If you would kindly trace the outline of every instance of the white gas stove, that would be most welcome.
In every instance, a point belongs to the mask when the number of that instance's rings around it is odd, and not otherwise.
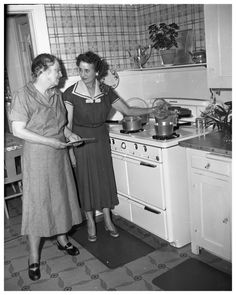
[[[147,124],[143,126],[143,130],[135,133],[122,133],[122,124],[109,124],[110,139],[113,164],[119,200],[119,205],[115,207],[114,212],[167,241],[172,245],[176,247],[181,247],[190,242],[189,208],[187,174],[187,165],[185,149],[179,146],[179,141],[193,137],[199,136],[194,125],[180,127],[176,131],[177,137],[163,140],[153,138],[155,134],[154,121],[152,118]]]

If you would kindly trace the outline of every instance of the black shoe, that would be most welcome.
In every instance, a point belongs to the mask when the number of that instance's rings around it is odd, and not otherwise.
[[[39,280],[41,276],[40,269],[40,264],[38,263],[33,263],[29,265],[29,261],[28,263],[28,274],[30,279],[34,281]]]
[[[61,250],[66,251],[69,255],[74,256],[79,255],[80,253],[78,248],[74,246],[69,242],[64,246],[62,246],[57,240],[57,246],[59,250]]]

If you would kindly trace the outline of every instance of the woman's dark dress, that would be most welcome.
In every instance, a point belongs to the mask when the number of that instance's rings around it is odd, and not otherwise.
[[[113,209],[118,203],[117,193],[112,162],[108,128],[107,127],[105,122],[110,111],[113,103],[119,99],[111,87],[106,88],[106,94],[100,91],[98,82],[96,81],[95,93],[94,98],[91,98],[83,81],[79,81],[67,89],[63,94],[63,98],[66,104],[71,104],[73,107],[73,132],[82,137],[95,137],[97,142],[87,143],[74,149],[77,164],[76,167],[76,175],[79,194],[82,209],[86,211],[101,210],[104,208],[109,208]]]

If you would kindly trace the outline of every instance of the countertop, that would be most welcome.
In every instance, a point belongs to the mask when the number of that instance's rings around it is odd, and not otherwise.
[[[207,151],[211,152],[225,156],[229,156],[232,157],[232,142],[225,142],[223,139],[223,135],[221,132],[217,131],[215,132],[213,131],[204,135],[200,135],[196,137],[179,142],[179,145],[185,147]]]

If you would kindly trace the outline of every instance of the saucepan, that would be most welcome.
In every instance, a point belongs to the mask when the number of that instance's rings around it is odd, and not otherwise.
[[[132,97],[127,100],[128,105],[130,106],[144,108],[148,108],[148,104],[145,100],[138,97]],[[147,123],[149,120],[149,114],[142,114],[144,115],[139,115],[140,118],[141,116],[142,124],[143,125],[147,124]]]
[[[163,119],[155,118],[156,124],[154,125],[155,127],[156,134],[159,136],[167,137],[172,135],[174,131],[174,128],[177,124],[177,120],[178,116],[176,114],[172,114],[167,117]]]
[[[126,132],[134,131],[138,131],[138,130],[142,129],[142,118],[138,116],[124,116],[123,120],[121,121],[122,123],[123,130]]]

